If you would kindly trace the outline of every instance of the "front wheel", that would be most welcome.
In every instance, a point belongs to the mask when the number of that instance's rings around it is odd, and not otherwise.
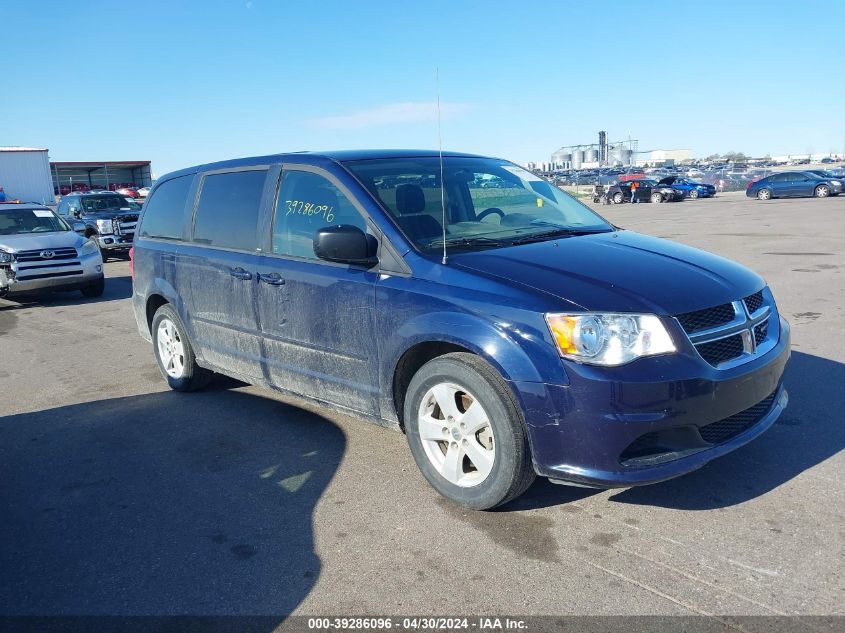
[[[167,303],[157,310],[153,318],[151,330],[154,351],[161,373],[171,388],[177,391],[194,391],[208,385],[214,373],[197,365],[194,352],[186,334],[184,327],[175,310]]]
[[[105,283],[104,278],[101,277],[100,279],[80,288],[82,295],[87,298],[96,298],[102,296],[104,292]]]
[[[613,203],[618,204],[622,204],[624,200],[624,195],[620,192],[618,192],[613,195],[612,199]]]
[[[766,189],[761,189],[757,192],[757,196],[759,200],[767,200],[771,199],[772,195],[770,190]]]
[[[426,363],[413,377],[406,393],[404,412],[405,427],[411,452],[419,468],[432,487],[449,500],[471,509],[487,510],[508,502],[522,494],[534,480],[535,476],[522,415],[507,385],[493,368],[477,356],[467,353],[450,353]]]
[[[830,188],[826,185],[822,184],[822,185],[817,186],[814,193],[815,197],[822,198],[827,198],[830,194]]]
[[[689,198],[693,199],[697,199],[699,197],[699,193],[697,189],[693,189],[689,191]]]
[[[660,203],[664,202],[662,194],[661,194],[657,192],[651,194],[651,202],[654,203]]]

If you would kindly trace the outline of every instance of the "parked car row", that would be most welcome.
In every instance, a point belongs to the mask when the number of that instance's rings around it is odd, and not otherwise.
[[[71,185],[62,185],[58,187],[54,187],[54,194],[63,196],[73,193],[89,193],[93,191],[109,191],[118,193],[124,196],[133,198],[146,197],[149,191],[149,187],[139,187],[131,183],[111,183],[103,187],[94,187],[85,183],[74,183]]]

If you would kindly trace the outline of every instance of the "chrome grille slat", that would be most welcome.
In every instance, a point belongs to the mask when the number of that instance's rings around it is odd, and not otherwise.
[[[14,254],[16,261],[20,263],[50,261],[66,259],[74,259],[78,257],[76,249],[71,247],[63,247],[65,248],[45,249],[21,251]],[[54,254],[53,258],[43,258],[40,254],[46,250],[51,250]]]
[[[700,356],[712,366],[721,369],[726,369],[750,360],[758,353],[764,353],[776,344],[776,337],[770,336],[770,321],[774,313],[774,306],[764,289],[735,301],[696,311],[680,314],[675,317]]]

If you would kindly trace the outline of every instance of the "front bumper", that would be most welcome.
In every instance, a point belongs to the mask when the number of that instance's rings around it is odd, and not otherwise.
[[[46,269],[24,270],[15,265],[4,269],[0,274],[0,292],[4,295],[49,290],[64,290],[77,289],[97,281],[104,277],[102,260],[98,252],[68,261],[65,266],[55,266]]]
[[[93,237],[97,242],[101,250],[112,252],[126,252],[132,247],[134,235],[123,235],[110,234],[106,235],[97,235]]]
[[[611,488],[649,484],[673,478],[700,468],[711,460],[734,450],[757,437],[772,425],[784,409],[787,397],[781,380],[790,352],[790,330],[786,321],[781,318],[778,343],[766,354],[728,370],[703,369],[699,360],[681,353],[642,359],[628,365],[611,369],[566,363],[570,384],[565,386],[540,383],[515,382],[511,385],[522,402],[535,468],[538,474],[552,479],[590,487]],[[723,441],[713,443],[702,440],[701,427],[735,418],[762,402],[768,407],[750,425]],[[671,448],[651,459],[626,459],[634,445],[645,437],[668,438]]]

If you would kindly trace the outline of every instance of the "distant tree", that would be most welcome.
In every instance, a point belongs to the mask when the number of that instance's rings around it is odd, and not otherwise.
[[[707,161],[712,161],[716,160],[720,158],[720,155],[718,154],[711,154],[704,159]]]
[[[744,162],[748,160],[748,158],[743,152],[737,152],[731,151],[722,155],[722,159],[733,162]]]

